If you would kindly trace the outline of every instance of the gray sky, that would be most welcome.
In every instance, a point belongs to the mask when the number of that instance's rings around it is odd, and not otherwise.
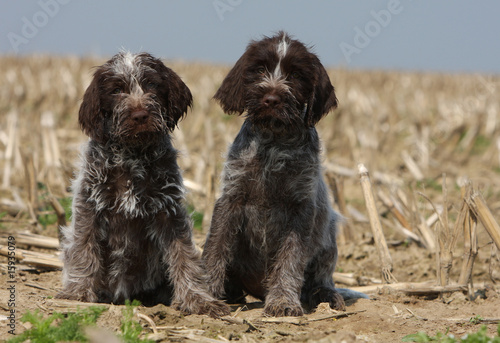
[[[133,52],[147,51],[161,58],[233,64],[242,53],[249,40],[272,34],[282,28],[303,42],[313,46],[324,65],[348,68],[418,70],[427,71],[500,73],[500,1],[426,1],[396,0],[374,1],[308,0],[154,0],[149,1],[103,0],[0,0],[0,54],[16,54],[45,53],[109,56],[124,48]]]

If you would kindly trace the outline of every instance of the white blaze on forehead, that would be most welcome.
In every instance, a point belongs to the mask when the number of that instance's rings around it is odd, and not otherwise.
[[[127,68],[134,69],[135,60],[135,56],[129,52],[126,52],[123,56],[123,62]]]
[[[281,61],[286,55],[289,44],[286,34],[283,34],[282,40],[277,44],[277,53],[279,58],[278,63],[275,68],[273,72],[272,77],[276,78],[280,78],[282,76],[281,69]]]
[[[114,60],[114,62],[112,66],[113,70],[116,74],[129,75],[133,73],[136,68],[137,70],[136,59],[136,55],[133,54],[129,52],[123,52],[118,55],[118,56],[119,57]]]
[[[140,86],[139,82],[142,77],[142,69],[140,65],[140,59],[138,59],[138,55],[127,51],[122,53],[121,54],[120,58],[116,60],[113,66],[113,69],[116,74],[123,76],[129,87],[130,93],[139,96],[143,94],[144,92]]]
[[[289,43],[287,38],[286,34],[283,34],[282,40],[278,43],[277,50],[280,61],[286,55]]]

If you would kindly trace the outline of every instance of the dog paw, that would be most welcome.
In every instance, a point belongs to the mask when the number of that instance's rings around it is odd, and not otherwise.
[[[64,290],[60,292],[55,296],[55,297],[59,299],[63,299],[72,300],[83,302],[88,302],[93,303],[98,302],[98,298],[94,291],[88,290]]]
[[[221,301],[213,299],[209,299],[200,297],[194,297],[189,300],[185,299],[184,301],[176,301],[172,303],[172,307],[173,307],[184,314],[205,314],[211,317],[216,318],[231,314],[230,313],[230,307]]]
[[[337,292],[335,291],[331,296],[329,302],[331,308],[337,310],[341,311],[345,311],[346,309],[344,300],[341,295]]]
[[[266,303],[264,310],[264,314],[271,316],[279,317],[288,316],[303,316],[303,310],[300,304],[289,303],[281,302],[278,303]]]
[[[341,311],[345,311],[345,303],[343,297],[334,289],[327,287],[320,287],[313,292],[314,301],[313,299],[314,307],[321,303],[329,303],[330,307],[333,309]]]
[[[200,314],[206,314],[210,316],[210,317],[217,318],[230,314],[230,310],[229,306],[222,302],[218,300],[216,300],[206,303],[206,307],[202,309],[202,313],[197,313]]]

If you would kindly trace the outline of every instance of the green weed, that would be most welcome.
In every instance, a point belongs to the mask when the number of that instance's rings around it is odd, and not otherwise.
[[[194,229],[199,230],[197,231],[202,231],[203,215],[204,214],[195,210],[193,205],[189,204],[187,209],[190,214],[193,221],[193,225]]]
[[[155,341],[145,339],[143,340],[139,338],[139,337],[142,332],[142,327],[139,322],[138,322],[133,319],[134,313],[135,308],[140,305],[140,301],[134,300],[131,302],[127,299],[126,306],[122,312],[123,317],[121,327],[121,333],[120,337],[127,343],[134,343],[143,342],[152,343]]]
[[[491,144],[491,139],[483,135],[478,135],[475,140],[473,146],[471,153],[471,154],[475,155],[479,155],[484,153]]]
[[[5,217],[7,214],[7,212],[0,212],[0,220],[1,221],[3,217]],[[1,222],[0,221],[0,225],[0,229],[4,229],[5,228]]]
[[[434,336],[432,337],[427,334],[423,332],[408,335],[402,338],[402,342],[428,342],[451,343],[500,343],[500,323],[497,329],[497,335],[494,337],[489,337],[487,334],[487,328],[484,324],[476,333],[467,334],[459,338],[454,337],[454,335],[448,334],[448,330],[445,334],[439,332]],[[471,318],[471,323],[477,322],[479,319],[479,315],[475,317]]]
[[[64,314],[56,312],[46,318],[37,310],[33,313],[27,311],[20,320],[24,323],[27,322],[31,323],[32,328],[13,338],[7,341],[9,343],[18,343],[28,341],[32,343],[78,342],[88,342],[88,338],[85,336],[84,329],[89,326],[94,326],[100,316],[107,308],[99,306],[92,306],[85,309],[80,309],[74,313]],[[128,300],[125,307],[122,312],[123,317],[121,323],[120,332],[116,334],[126,343],[153,343],[153,340],[142,339],[139,337],[142,333],[143,327],[133,317],[135,308],[141,304],[135,300],[131,304]]]
[[[64,209],[66,218],[66,221],[69,222],[71,221],[72,209],[72,197],[66,197],[58,199],[61,205]]]
[[[431,178],[427,178],[420,181],[417,181],[417,189],[424,189],[429,188],[436,191],[441,192],[442,190],[442,185],[436,180]]]
[[[94,325],[99,317],[106,309],[105,307],[97,307],[93,306],[86,309],[80,309],[75,313],[71,313],[67,315],[57,312],[44,319],[43,314],[36,310],[33,314],[29,311],[24,314],[20,319],[23,323],[27,322],[31,323],[32,328],[13,338],[7,341],[13,343],[29,341],[33,343],[48,343],[65,341],[86,342],[88,341],[83,332],[83,328],[89,326]]]
[[[49,198],[51,195],[47,187],[44,183],[38,182],[37,186],[39,194],[39,203],[41,204],[39,209],[38,222],[45,228],[56,223],[57,223],[58,218],[51,203],[50,204]],[[72,197],[65,197],[57,199],[63,208],[65,212],[66,221],[69,222],[71,219]]]
[[[479,324],[483,319],[480,315],[476,315],[476,316],[469,319],[470,323],[475,324]]]

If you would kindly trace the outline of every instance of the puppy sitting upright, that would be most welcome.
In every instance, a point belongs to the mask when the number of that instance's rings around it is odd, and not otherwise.
[[[146,304],[169,303],[185,313],[205,313],[214,316],[230,313],[228,307],[208,294],[198,253],[192,239],[192,227],[183,202],[184,192],[181,174],[176,160],[177,154],[171,143],[170,132],[192,104],[192,97],[188,88],[176,74],[159,60],[146,53],[137,54],[119,53],[96,70],[92,81],[85,93],[79,113],[79,125],[91,139],[83,146],[80,168],[72,187],[74,195],[72,224],[63,229],[63,290],[57,297],[90,302],[107,302],[122,303],[127,299],[137,299]]]
[[[214,98],[219,101],[225,112],[241,114],[246,111],[246,120],[229,151],[223,175],[222,195],[216,203],[210,230],[204,249],[203,257],[209,278],[209,287],[213,295],[231,302],[241,299],[246,292],[265,301],[264,313],[274,316],[298,316],[303,314],[301,302],[310,310],[322,302],[329,302],[333,309],[344,309],[344,300],[335,288],[332,276],[337,259],[336,224],[339,218],[330,205],[326,186],[322,178],[320,162],[320,144],[315,124],[338,104],[334,89],[324,68],[317,57],[300,42],[291,38],[282,31],[275,36],[252,42],[224,80]]]

